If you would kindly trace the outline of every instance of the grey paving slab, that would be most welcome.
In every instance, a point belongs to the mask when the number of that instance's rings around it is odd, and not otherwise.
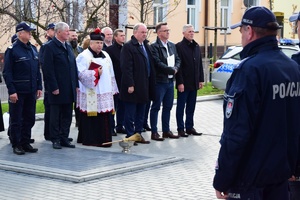
[[[219,141],[222,130],[222,100],[210,100],[206,101],[199,101],[196,106],[195,117],[195,126],[196,130],[203,132],[203,136],[191,136],[187,138],[173,139],[168,139],[162,142],[151,141],[151,144],[134,146],[130,155],[150,157],[157,157],[161,156],[183,158],[183,161],[162,165],[158,165],[147,168],[130,171],[85,182],[75,183],[67,181],[32,175],[28,175],[20,173],[0,170],[0,200],[5,199],[44,199],[48,200],[57,199],[76,199],[74,200],[89,199],[94,200],[103,199],[107,200],[124,199],[134,200],[139,199],[163,199],[211,200],[216,199],[214,190],[212,186],[212,182],[215,164],[219,148]],[[37,121],[33,129],[33,136],[36,140],[35,146],[39,147],[39,154],[34,154],[37,158],[46,146],[51,146],[51,144],[44,141],[42,135],[43,125],[43,121]],[[121,148],[116,144],[108,149],[100,149],[108,154],[121,152]],[[176,133],[175,105],[172,110],[171,117],[171,130]],[[0,132],[0,149],[7,141],[5,132]],[[76,140],[77,135],[77,131],[73,124],[71,128],[71,136]],[[150,139],[150,131],[143,134],[146,139]],[[122,139],[125,135],[119,134],[114,140]],[[81,145],[77,144],[76,149],[85,148]],[[6,153],[10,156],[14,156],[8,149]],[[71,153],[72,149],[63,149]],[[161,124],[158,124],[159,131],[161,131]],[[25,157],[33,156],[26,153]],[[50,147],[49,151],[56,153]],[[99,148],[90,148],[98,150]]]
[[[69,149],[65,148],[60,150],[53,150],[51,145],[43,143],[34,146],[39,148],[39,153],[32,153],[25,156],[21,156],[11,155],[11,149],[10,145],[4,145],[0,150],[0,169],[11,171],[15,171],[21,173],[25,173],[39,176],[43,176],[77,182],[89,181],[98,178],[115,175],[117,174],[153,166],[176,162],[183,160],[183,158],[172,157],[168,156],[158,156],[154,157],[130,154],[103,151],[99,149],[85,148],[82,147],[73,149]]]

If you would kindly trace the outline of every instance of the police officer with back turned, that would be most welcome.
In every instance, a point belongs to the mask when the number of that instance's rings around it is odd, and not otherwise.
[[[240,54],[242,61],[237,65],[228,81],[224,95],[223,109],[224,113],[224,123],[223,132],[220,141],[221,146],[218,157],[213,185],[216,190],[217,199],[268,200],[289,200],[288,181],[295,170],[298,152],[300,129],[299,130],[300,108],[300,70],[298,64],[289,58],[279,49],[276,37],[279,27],[275,16],[269,9],[259,6],[248,8],[244,14],[241,22],[231,27],[233,29],[239,27],[241,34],[243,50]]]

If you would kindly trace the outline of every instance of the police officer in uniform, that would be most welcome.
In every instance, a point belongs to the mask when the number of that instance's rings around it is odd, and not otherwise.
[[[293,175],[289,180],[290,191],[291,193],[290,200],[299,200],[300,198],[300,157],[298,157],[297,166],[295,173]],[[299,40],[300,40],[300,11],[299,13],[292,15],[289,19],[290,22],[294,22],[297,28],[297,32]],[[295,60],[300,66],[300,52],[299,52],[296,54],[292,55],[292,59]],[[300,42],[299,45],[300,47]]]
[[[242,61],[236,66],[230,79],[228,80],[224,96],[224,127],[220,142],[221,146],[218,157],[213,185],[218,199],[269,200],[289,200],[288,187],[288,180],[292,175],[295,169],[298,152],[300,129],[299,130],[300,108],[300,72],[299,67],[296,63],[281,52],[278,46],[276,37],[279,27],[275,16],[269,9],[259,6],[248,8],[244,14],[241,22],[231,27],[233,29],[239,27],[242,37],[243,50],[240,54]]]
[[[44,113],[44,136],[45,140],[51,140],[49,123],[50,119],[50,106],[48,100],[49,97],[47,85],[46,81],[45,76],[43,76],[44,86],[45,87],[44,94],[44,102],[43,100],[45,112]],[[45,48],[45,44],[46,44],[51,41],[55,34],[54,30],[55,26],[55,24],[54,23],[50,23],[49,25],[48,23],[46,36],[48,40],[48,41],[42,45],[39,54],[39,59],[42,71],[44,71],[43,66],[44,52]]]
[[[39,69],[38,53],[36,47],[29,42],[31,38],[31,31],[36,30],[30,27],[27,23],[23,22],[16,26],[16,31],[18,38],[5,52],[5,58],[3,75],[8,89],[9,97],[10,128],[10,137],[14,153],[18,155],[26,154],[24,152],[29,152],[33,153],[39,150],[30,146],[31,130],[35,123],[35,117],[36,99],[42,95],[42,88],[41,75]]]

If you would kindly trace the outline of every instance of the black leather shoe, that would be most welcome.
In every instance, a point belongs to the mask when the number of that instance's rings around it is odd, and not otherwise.
[[[148,124],[143,127],[145,131],[151,131],[151,129]]]
[[[188,134],[184,133],[186,132],[182,130],[179,130],[178,133],[179,136],[182,137],[188,137]]]
[[[53,149],[62,149],[62,147],[60,143],[58,142],[53,142]]]
[[[13,148],[13,153],[19,155],[24,155],[25,153],[25,152],[21,146],[18,146]]]
[[[164,138],[161,138],[159,134],[156,132],[157,133],[152,133],[151,136],[152,141],[153,140],[160,141],[164,141]]]
[[[173,139],[177,139],[181,136],[175,135],[170,131],[168,132],[163,132],[163,138],[169,138]]]
[[[116,128],[116,133],[126,134],[125,128],[121,127],[123,128]]]
[[[30,144],[26,144],[22,146],[22,147],[25,152],[35,153],[39,150],[37,148],[33,148]]]
[[[199,133],[193,128],[191,129],[186,130],[186,133],[189,135],[201,136],[202,134],[203,133]]]
[[[73,141],[73,138],[68,138],[68,141],[71,142]]]
[[[62,147],[75,148],[75,145],[74,145],[69,142],[70,143],[61,143],[61,145]]]
[[[34,139],[30,139],[29,141],[30,143],[34,143],[36,141]]]

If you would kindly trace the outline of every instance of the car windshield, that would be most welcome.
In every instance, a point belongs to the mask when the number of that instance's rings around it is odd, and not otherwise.
[[[233,50],[232,48],[228,48],[220,58],[220,59],[226,57],[227,54]]]
[[[240,60],[240,55],[238,54],[242,51],[242,47],[240,46],[231,46],[233,47],[229,47],[225,53],[219,58],[222,59],[226,59],[231,58],[233,59]]]

